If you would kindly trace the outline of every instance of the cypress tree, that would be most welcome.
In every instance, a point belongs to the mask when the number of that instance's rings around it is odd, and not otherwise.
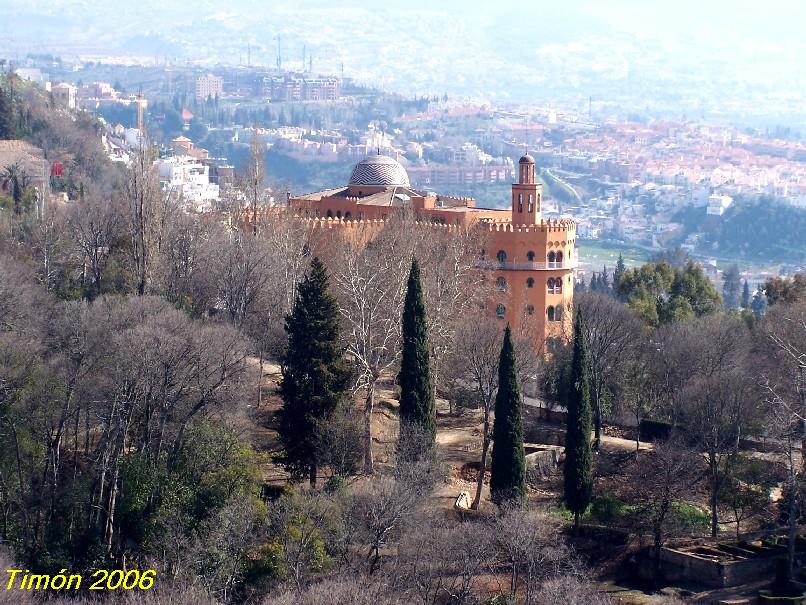
[[[496,504],[509,503],[522,503],[525,495],[525,456],[524,452],[521,395],[517,375],[514,346],[510,327],[506,326],[499,364],[499,384],[495,404],[495,413],[493,429],[493,449],[491,463],[491,477],[490,484],[491,498]]]
[[[280,439],[284,447],[286,468],[296,479],[308,475],[312,487],[316,484],[318,462],[316,454],[319,428],[328,421],[349,388],[350,372],[339,345],[339,311],[337,302],[328,292],[328,277],[326,269],[318,258],[314,258],[308,273],[299,286],[294,306],[284,323],[288,338],[287,347],[281,359],[282,379],[280,390],[283,402],[280,418]]]
[[[750,293],[749,284],[745,278],[744,282],[741,301],[741,308],[745,310],[749,310],[751,302],[751,297]]]
[[[622,253],[620,252],[613,275],[612,281],[613,279],[612,288],[614,293],[617,292],[618,283],[626,270],[626,267],[624,262]]]
[[[574,514],[576,531],[579,526],[579,517],[587,508],[591,501],[592,489],[591,409],[589,379],[588,354],[582,314],[577,312],[574,330],[574,346],[571,372],[565,392],[565,401],[567,409],[567,422],[565,448],[564,479],[564,497],[566,505]]]
[[[723,272],[723,293],[724,308],[729,311],[735,310],[740,307],[741,299],[741,282],[739,269],[737,265],[733,264]]]
[[[435,408],[430,363],[430,352],[428,338],[426,312],[421,282],[419,265],[415,257],[413,258],[408,279],[407,288],[402,318],[402,353],[401,366],[398,376],[398,383],[400,387],[400,414],[401,424],[418,425],[434,441],[436,433]]]

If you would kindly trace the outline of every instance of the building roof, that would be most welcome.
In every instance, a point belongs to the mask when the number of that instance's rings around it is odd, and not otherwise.
[[[408,175],[402,165],[390,157],[378,155],[368,157],[356,164],[349,181],[349,186],[382,186],[387,187],[400,186],[409,187],[410,183]]]
[[[534,159],[531,155],[527,154],[526,154],[520,158],[519,163],[522,164],[536,164]]]
[[[23,140],[0,140],[0,169],[16,164],[23,168],[30,178],[42,177],[45,170],[45,162],[42,150],[35,146]]]

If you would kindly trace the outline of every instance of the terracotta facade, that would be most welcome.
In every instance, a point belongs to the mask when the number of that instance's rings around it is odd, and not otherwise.
[[[484,231],[485,249],[479,251],[478,265],[487,271],[489,290],[488,311],[492,316],[509,323],[516,330],[528,331],[538,349],[549,339],[567,334],[574,286],[574,271],[577,265],[575,221],[567,219],[545,221],[541,216],[542,185],[537,182],[533,157],[526,155],[520,159],[518,166],[518,182],[512,185],[511,207],[507,210],[477,208],[473,199],[416,191],[409,186],[407,174],[400,164],[384,156],[371,156],[357,165],[347,186],[289,198],[289,206],[296,213],[322,228],[344,229],[354,222],[383,220],[406,208],[411,209],[420,222],[432,224],[473,226]]]

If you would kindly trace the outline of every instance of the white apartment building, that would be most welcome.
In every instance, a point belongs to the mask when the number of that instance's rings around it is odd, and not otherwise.
[[[196,100],[206,101],[209,98],[219,97],[222,95],[224,82],[222,78],[216,76],[211,74],[207,74],[196,80]]]
[[[725,212],[733,203],[733,199],[731,196],[723,195],[712,195],[708,197],[707,214],[708,215],[722,216]]]
[[[219,185],[210,182],[210,176],[209,167],[196,158],[189,156],[173,156],[157,160],[161,188],[179,196],[183,202],[197,211],[206,211],[211,209],[214,202],[219,200]]]

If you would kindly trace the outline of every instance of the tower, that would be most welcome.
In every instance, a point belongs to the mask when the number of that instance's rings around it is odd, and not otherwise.
[[[531,225],[538,224],[541,220],[541,207],[542,185],[536,182],[536,170],[534,158],[527,154],[520,158],[518,165],[518,182],[512,185],[512,224],[517,225]]]

